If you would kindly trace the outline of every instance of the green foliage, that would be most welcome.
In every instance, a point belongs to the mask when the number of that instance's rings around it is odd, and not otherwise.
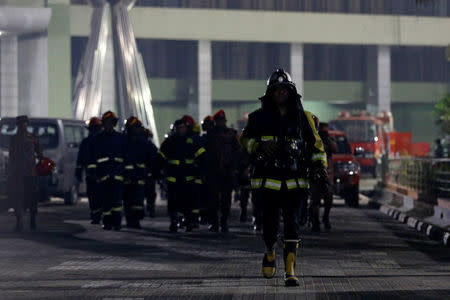
[[[436,124],[441,128],[442,132],[448,135],[450,135],[450,93],[449,93],[436,104],[435,107]]]

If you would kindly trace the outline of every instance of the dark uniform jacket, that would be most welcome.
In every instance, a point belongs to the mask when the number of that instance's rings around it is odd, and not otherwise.
[[[143,136],[139,136],[127,135],[127,154],[125,160],[125,183],[130,184],[135,184],[145,186],[148,175],[153,172],[153,168],[155,168],[157,157],[157,151],[156,147]]]
[[[241,137],[241,144],[253,158],[255,162],[255,168],[252,178],[252,188],[258,188],[262,187],[279,191],[284,183],[288,189],[303,188],[309,188],[308,175],[308,170],[314,166],[325,167],[327,166],[326,156],[323,144],[315,128],[315,125],[310,112],[305,111],[302,114],[289,112],[287,116],[282,117],[277,110],[271,109],[259,109],[249,115],[249,119]],[[272,141],[277,142],[278,150],[275,160],[269,160],[261,156],[259,151],[261,143]],[[292,161],[296,161],[296,167],[291,166]],[[291,151],[297,147],[299,150]],[[302,117],[301,121],[299,115]]]
[[[82,178],[83,171],[88,168],[89,163],[90,145],[93,139],[93,138],[98,132],[94,133],[90,133],[89,136],[83,139],[80,145],[78,154],[77,158],[76,177],[80,182]],[[87,178],[88,181],[91,178]]]
[[[102,182],[108,180],[124,181],[124,164],[127,153],[127,141],[125,135],[116,131],[111,132],[103,131],[94,136],[90,144],[89,157],[88,172],[97,179],[97,182]]]
[[[197,178],[198,180],[198,172],[197,168],[200,168],[202,164],[203,154],[207,151],[199,144],[198,139],[186,136],[179,136],[175,134],[166,139],[162,144],[159,151],[160,157],[164,171],[166,181],[170,183],[194,183]]]
[[[208,153],[208,180],[212,181],[217,184],[233,184],[234,178],[237,166],[237,161],[239,157],[239,151],[241,147],[237,138],[237,133],[235,129],[216,127],[207,133],[207,144],[206,148]]]

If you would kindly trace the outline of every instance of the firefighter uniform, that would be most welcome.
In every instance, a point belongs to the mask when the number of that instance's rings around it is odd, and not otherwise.
[[[23,230],[23,223],[22,218],[24,213],[28,208],[30,213],[30,229],[36,229],[36,220],[38,196],[39,189],[35,167],[36,163],[36,159],[43,159],[42,149],[38,138],[34,135],[29,133],[26,128],[29,122],[27,116],[17,116],[16,123],[19,128],[17,134],[12,137],[9,147],[8,189],[8,198],[12,203],[16,217],[16,230]]]
[[[193,216],[192,212],[196,195],[193,193],[196,176],[196,168],[201,165],[201,161],[206,150],[200,146],[196,140],[189,136],[185,135],[181,135],[176,132],[166,139],[162,144],[159,151],[160,158],[163,164],[164,174],[168,189],[168,212],[170,219],[170,231],[177,231],[178,227],[178,214],[186,219],[186,231],[192,230],[193,224]],[[176,120],[175,125],[176,128],[186,125],[184,120]]]
[[[127,151],[125,159],[124,206],[127,227],[141,229],[140,221],[145,215],[144,204],[144,200],[146,193],[146,188],[148,172],[154,164],[157,153],[149,141],[145,137],[141,122],[135,117],[130,117],[126,123]]]
[[[157,195],[156,191],[156,187],[157,175],[158,173],[156,169],[155,161],[154,164],[147,167],[147,171],[146,194],[146,200],[147,202],[146,209],[150,218],[155,218],[156,201]],[[145,137],[151,148],[151,152],[157,156],[158,149],[153,142],[153,134],[150,129],[145,129],[144,132]]]
[[[311,201],[309,211],[312,228],[311,227],[312,232],[320,232],[319,212],[321,199],[324,199],[324,212],[322,222],[326,230],[331,230],[331,225],[329,219],[329,215],[332,207],[333,197],[333,173],[334,171],[332,161],[332,154],[337,152],[337,145],[328,134],[328,125],[325,123],[321,123],[319,129],[319,134],[323,142],[325,148],[328,165],[328,177],[326,183],[313,183],[311,186]],[[322,129],[326,127],[326,130]]]
[[[216,232],[219,230],[219,221],[222,232],[228,232],[228,225],[227,223],[230,212],[231,204],[232,191],[236,181],[237,158],[240,148],[241,148],[237,139],[237,132],[233,129],[226,127],[226,116],[224,110],[220,110],[214,114],[215,127],[208,132],[207,148],[208,154],[208,184],[210,191],[210,205],[209,210],[211,226],[209,231]]]
[[[75,177],[79,183],[82,182],[83,173],[89,168],[95,167],[95,165],[89,165],[88,161],[89,159],[89,153],[90,145],[94,136],[101,130],[101,119],[94,117],[89,120],[88,126],[89,134],[90,135],[81,141],[77,158],[77,164]],[[95,178],[91,177],[89,172],[86,172],[86,185],[88,201],[89,203],[91,224],[99,224],[101,220],[102,208],[98,193],[98,187]]]
[[[308,170],[311,169],[314,178],[323,178],[324,169],[327,163],[322,142],[314,126],[314,122],[310,113],[304,111],[298,94],[289,74],[280,69],[273,73],[269,79],[265,95],[261,98],[262,108],[250,114],[249,119],[241,138],[242,145],[255,160],[255,168],[251,178],[252,188],[260,190],[263,216],[263,236],[266,247],[266,253],[263,260],[263,276],[271,279],[275,273],[275,246],[277,239],[280,215],[281,209],[284,225],[284,244],[285,282],[286,286],[296,286],[300,283],[294,274],[296,251],[300,239],[297,218],[297,214],[300,203],[308,200],[309,176]],[[279,88],[289,89],[288,114],[281,115],[272,95]],[[275,147],[273,152],[266,151],[268,145]]]
[[[109,230],[113,229],[120,230],[121,224],[124,175],[125,158],[127,153],[127,141],[125,135],[114,130],[114,127],[118,120],[114,113],[108,111],[103,115],[102,120],[105,128],[92,139],[92,143],[90,148],[89,163],[89,167],[90,176],[94,176],[97,182],[99,190],[99,197],[102,204],[102,213],[104,229]],[[109,125],[112,121],[112,128],[107,128],[107,121]]]

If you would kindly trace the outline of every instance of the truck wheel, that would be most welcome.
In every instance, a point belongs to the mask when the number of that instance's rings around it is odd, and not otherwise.
[[[354,186],[356,187],[351,187],[345,190],[344,195],[345,203],[350,207],[359,207],[359,186]]]
[[[78,189],[76,185],[75,184],[71,187],[70,191],[66,192],[64,196],[64,204],[67,205],[75,205],[78,201]]]

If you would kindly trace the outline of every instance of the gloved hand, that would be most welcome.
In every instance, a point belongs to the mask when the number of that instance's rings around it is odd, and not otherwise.
[[[311,175],[311,178],[310,178],[313,183],[322,184],[322,183],[326,183],[328,179],[328,174],[327,169],[326,169],[323,167],[315,167],[317,168],[313,168]]]
[[[271,141],[269,142],[261,142],[260,146],[259,147],[259,151],[264,158],[270,158],[268,159],[274,158],[278,150],[278,146],[275,142]]]

